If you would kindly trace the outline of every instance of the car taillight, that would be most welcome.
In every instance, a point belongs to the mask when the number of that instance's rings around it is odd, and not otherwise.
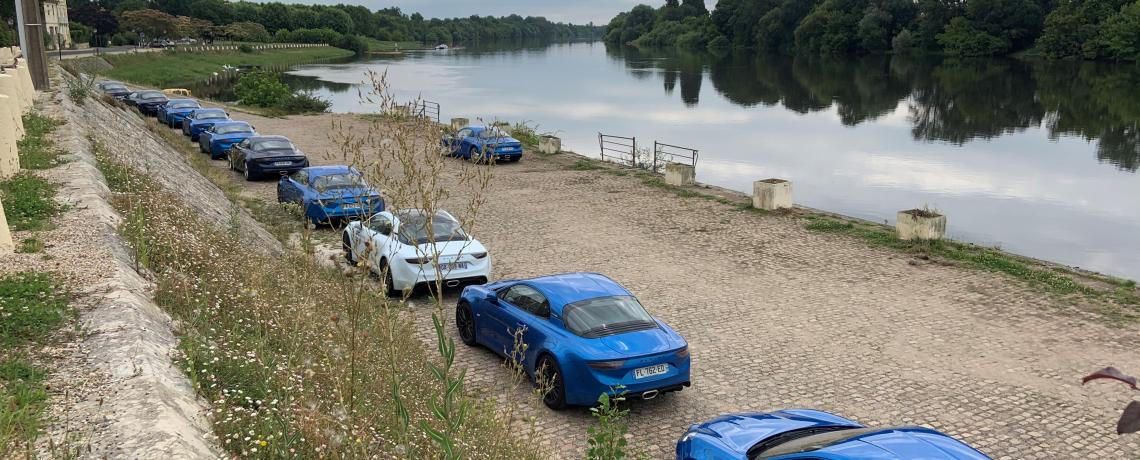
[[[487,257],[488,253],[486,252],[479,252],[477,253],[473,253],[472,256],[476,259],[483,259],[483,258]]]
[[[614,361],[603,361],[587,362],[588,366],[593,367],[591,368],[606,370],[617,369],[621,367],[625,364],[625,360],[616,360]]]
[[[690,356],[690,352],[687,346],[677,351],[675,354],[677,357],[682,358],[688,357]]]
[[[405,259],[409,264],[424,265],[429,264],[433,261],[431,257],[425,257],[421,258],[413,258]]]

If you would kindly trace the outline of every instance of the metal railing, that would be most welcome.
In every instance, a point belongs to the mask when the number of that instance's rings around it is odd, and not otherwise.
[[[632,167],[637,167],[637,142],[635,137],[628,137],[608,135],[599,132],[598,136],[601,158],[604,161],[610,161]]]
[[[439,123],[441,110],[440,104],[436,102],[424,100],[418,100],[412,108],[412,115],[414,116],[426,118],[433,120],[437,123]]]
[[[695,168],[698,158],[698,150],[690,148],[663,143],[654,141],[653,160],[652,170],[655,172],[659,171],[661,167],[668,163],[677,163],[690,165]]]

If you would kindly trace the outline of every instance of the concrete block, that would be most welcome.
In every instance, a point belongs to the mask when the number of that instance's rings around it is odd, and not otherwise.
[[[896,219],[896,231],[900,240],[938,240],[945,236],[947,217],[934,211],[923,209],[913,209],[899,212]]]
[[[2,202],[0,202],[0,255],[13,254],[15,247],[11,235],[11,233],[5,216]]]
[[[452,118],[450,124],[451,122],[451,130],[456,131],[465,127],[469,126],[469,119],[465,118]]]
[[[26,60],[21,60],[20,65],[17,69],[17,75],[20,89],[18,97],[21,103],[21,114],[32,108],[35,98],[35,90],[30,73],[30,69]]]
[[[548,154],[555,154],[561,152],[561,139],[555,136],[545,135],[540,137],[538,148],[541,153]]]
[[[14,57],[14,53],[12,52],[11,48],[7,47],[0,47],[0,63],[7,65],[11,65],[13,61]]]
[[[0,116],[9,117],[13,118],[14,127],[17,140],[22,140],[25,132],[21,116],[24,108],[19,94],[20,90],[19,76],[10,73],[0,74],[0,95],[7,96],[10,100],[0,107],[2,111]],[[9,103],[12,104],[12,108],[7,107]]]
[[[695,184],[695,166],[677,163],[667,163],[665,167],[665,180],[666,184],[676,186],[686,186]]]
[[[14,98],[4,95],[0,95],[0,180],[10,178],[19,171],[19,162],[17,144],[18,140],[14,120],[19,120],[19,107]]]
[[[793,191],[792,182],[774,178],[754,182],[753,203],[753,207],[760,209],[771,211],[781,208],[791,208],[793,205]]]

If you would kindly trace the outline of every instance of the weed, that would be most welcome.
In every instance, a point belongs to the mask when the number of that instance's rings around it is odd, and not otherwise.
[[[0,361],[0,458],[15,458],[19,455],[17,450],[34,443],[39,434],[42,423],[42,414],[46,407],[48,395],[43,385],[46,372],[23,357],[10,357]]]
[[[72,102],[81,106],[85,104],[87,100],[95,91],[95,77],[91,75],[80,73],[76,78],[67,82],[67,93]]]
[[[586,171],[602,169],[602,166],[598,165],[597,161],[587,158],[583,158],[578,160],[573,164],[567,167],[569,170],[580,171]]]
[[[511,131],[511,137],[512,137],[518,140],[526,147],[532,148],[537,147],[540,141],[540,136],[537,131],[537,127],[532,127],[526,122],[519,122],[514,125]]]
[[[57,203],[53,198],[59,187],[27,171],[23,171],[5,181],[0,182],[0,198],[3,202],[4,212],[11,229],[15,231],[32,231],[49,229],[50,219],[65,209],[64,205]]]
[[[43,340],[63,323],[68,316],[67,299],[49,274],[35,272],[20,272],[0,278],[0,343],[0,347],[12,347]]]
[[[25,136],[17,144],[21,169],[48,169],[63,163],[60,157],[62,153],[47,136],[61,125],[60,121],[52,118],[40,115],[34,112],[23,115],[23,123],[25,130]]]
[[[608,394],[604,393],[599,396],[597,405],[589,410],[598,423],[588,428],[587,451],[587,460],[615,460],[625,458],[629,456],[630,447],[626,438],[628,431],[628,425],[625,420],[629,413],[629,409],[623,409],[618,406],[624,399],[624,391],[620,396],[612,397]],[[642,452],[635,456],[639,458],[646,457]],[[620,391],[623,387],[618,387],[614,391]]]
[[[29,237],[22,240],[16,251],[20,253],[36,253],[44,251],[44,242],[34,237]]]

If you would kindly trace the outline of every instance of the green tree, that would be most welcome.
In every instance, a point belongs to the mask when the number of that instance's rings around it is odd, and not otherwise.
[[[1140,1],[1123,6],[1119,13],[1108,18],[1099,33],[1098,40],[1106,58],[1118,60],[1140,60]]]
[[[121,14],[119,19],[119,23],[122,28],[134,32],[144,34],[148,38],[170,37],[175,36],[178,31],[178,24],[177,19],[173,16],[157,10],[149,9],[144,10],[126,11]]]
[[[943,33],[937,36],[937,41],[948,55],[969,57],[984,56],[990,56],[1002,54],[1009,50],[1011,44],[1002,38],[990,34],[977,28],[967,19],[963,17],[957,17],[952,20]]]

